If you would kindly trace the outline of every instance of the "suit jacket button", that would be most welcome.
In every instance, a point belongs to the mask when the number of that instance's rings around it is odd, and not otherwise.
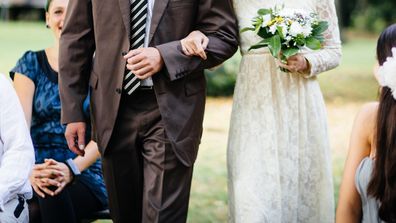
[[[122,92],[123,91],[119,88],[117,88],[116,91],[116,93],[121,94]]]

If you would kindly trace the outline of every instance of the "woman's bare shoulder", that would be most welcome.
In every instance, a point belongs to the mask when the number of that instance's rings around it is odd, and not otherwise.
[[[379,103],[377,102],[371,102],[364,104],[358,113],[355,120],[355,123],[359,130],[360,134],[366,138],[372,143],[373,138],[375,130],[377,114]]]
[[[376,102],[369,102],[363,105],[358,114],[358,118],[360,118],[364,119],[368,121],[373,121],[376,119],[379,103],[375,101]]]

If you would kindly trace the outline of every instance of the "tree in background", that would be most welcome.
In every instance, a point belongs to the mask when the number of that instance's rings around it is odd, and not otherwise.
[[[336,0],[339,4],[340,20],[340,24],[344,27],[351,27],[366,31],[377,33],[381,32],[384,28],[391,24],[396,22],[396,15],[395,11],[396,5],[396,1],[394,0]]]
[[[340,26],[345,27],[349,27],[352,25],[352,21],[351,20],[353,11],[355,10],[356,4],[358,0],[347,0],[349,1],[341,0],[336,0],[336,4],[338,11],[339,20]]]

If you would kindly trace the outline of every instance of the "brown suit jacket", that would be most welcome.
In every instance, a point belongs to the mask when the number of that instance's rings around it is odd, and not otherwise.
[[[195,161],[202,132],[202,125],[205,102],[206,82],[202,70],[218,65],[233,55],[237,49],[237,25],[230,0],[155,0],[151,25],[149,45],[157,48],[162,56],[165,64],[163,70],[153,76],[154,88],[167,134],[180,161],[187,166],[191,166]],[[59,67],[60,81],[59,85],[62,105],[62,124],[84,121],[82,103],[91,86],[91,102],[92,124],[95,131],[95,138],[103,154],[111,136],[117,115],[121,95],[121,91],[126,62],[121,53],[129,50],[130,23],[129,0],[70,0],[60,42],[60,50]],[[179,40],[185,37],[193,30],[199,30],[206,34],[210,40],[207,48],[208,59],[204,61],[197,57],[187,57],[182,52]]]

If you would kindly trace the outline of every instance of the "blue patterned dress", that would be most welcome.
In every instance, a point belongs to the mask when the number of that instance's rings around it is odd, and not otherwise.
[[[33,81],[35,88],[33,103],[31,127],[30,131],[35,150],[36,163],[43,163],[45,158],[51,158],[57,161],[62,162],[70,158],[74,159],[77,155],[69,150],[64,136],[65,130],[65,126],[60,123],[61,107],[58,84],[58,74],[50,67],[44,50],[36,52],[28,51],[19,59],[15,67],[10,71],[10,75],[13,80],[15,73],[24,75]],[[101,162],[99,159],[86,170],[84,170],[79,178],[80,181],[87,186],[100,201],[104,209],[107,208],[107,195],[103,179],[101,168]],[[89,120],[89,96],[84,103],[84,112],[86,116],[86,120]],[[86,142],[89,142],[90,137],[90,128],[87,132]]]

